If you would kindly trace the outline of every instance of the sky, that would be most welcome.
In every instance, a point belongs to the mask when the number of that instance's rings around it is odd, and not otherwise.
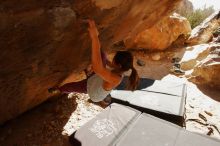
[[[220,0],[188,0],[192,2],[195,9],[199,8],[203,8],[206,3],[206,5],[207,7],[212,6],[214,6],[215,11],[216,10],[220,10]]]

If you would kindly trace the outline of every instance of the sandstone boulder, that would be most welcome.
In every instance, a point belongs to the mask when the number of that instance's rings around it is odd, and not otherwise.
[[[200,63],[196,66],[195,66],[192,75],[191,73],[191,77],[189,80],[199,85],[207,86],[213,88],[211,89],[215,89],[219,90],[220,88],[220,80],[219,76],[220,70],[220,45],[216,45],[218,46],[213,46],[210,50],[210,52],[208,56],[204,59],[200,61]]]
[[[214,45],[215,47],[215,44],[211,45],[213,44],[200,44],[202,45],[198,45],[187,47],[183,57],[181,61],[181,69],[183,69],[185,71],[192,70],[200,61],[204,59],[209,55],[210,51],[210,50]]]
[[[0,118],[0,124],[20,114],[48,99],[50,95],[47,92],[47,88],[61,83],[74,72],[82,71],[90,62],[90,40],[87,31],[87,25],[82,23],[82,19],[87,18],[91,18],[95,20],[100,33],[100,39],[104,50],[108,50],[110,46],[128,36],[132,37],[138,33],[156,24],[160,20],[157,18],[162,18],[170,14],[175,8],[181,0],[153,0],[149,1],[137,0],[79,0],[75,1],[69,0],[46,0],[42,1],[30,0],[9,0],[0,2],[0,46],[1,50],[0,57]]]
[[[210,16],[206,19],[198,26],[193,29],[191,35],[187,41],[185,41],[189,44],[187,45],[195,45],[205,43],[207,43],[211,41],[213,36],[212,35],[214,30],[216,30],[220,25],[220,11],[216,11],[215,13]]]
[[[152,27],[143,31],[134,38],[131,38],[125,41],[126,47],[131,48],[143,48],[151,50],[164,50],[168,48],[174,41],[176,41],[179,36],[185,36],[189,35],[191,31],[191,27],[189,21],[185,18],[176,13],[172,14],[172,15],[165,18],[161,21]]]

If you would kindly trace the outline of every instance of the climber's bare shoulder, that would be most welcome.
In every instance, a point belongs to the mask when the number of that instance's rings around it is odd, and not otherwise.
[[[112,88],[116,87],[121,82],[122,78],[121,76],[105,68],[101,69],[101,70],[97,72],[95,71],[96,74],[100,76],[103,80],[105,82],[102,84],[106,86],[104,87]]]

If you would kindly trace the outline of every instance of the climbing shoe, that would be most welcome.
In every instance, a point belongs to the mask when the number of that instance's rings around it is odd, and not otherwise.
[[[51,88],[50,89],[49,87],[48,92],[52,94],[56,94],[60,93],[60,89],[59,91],[58,87],[53,87]]]
[[[112,99],[110,95],[109,95],[103,100],[106,104],[110,105],[108,104],[111,104],[111,101]]]
[[[172,70],[171,68],[171,72],[174,74],[179,75],[184,75],[186,73],[184,71],[178,68],[174,68]]]

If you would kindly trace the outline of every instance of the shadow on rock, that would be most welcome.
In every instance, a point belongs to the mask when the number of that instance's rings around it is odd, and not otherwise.
[[[0,145],[48,145],[59,146],[63,145],[67,146],[70,145],[68,136],[63,134],[63,128],[69,119],[70,115],[77,109],[76,96],[69,99],[64,95],[52,98],[41,105],[25,113],[19,117],[15,119],[8,122],[0,128],[1,133],[0,134],[1,139],[0,140]]]

